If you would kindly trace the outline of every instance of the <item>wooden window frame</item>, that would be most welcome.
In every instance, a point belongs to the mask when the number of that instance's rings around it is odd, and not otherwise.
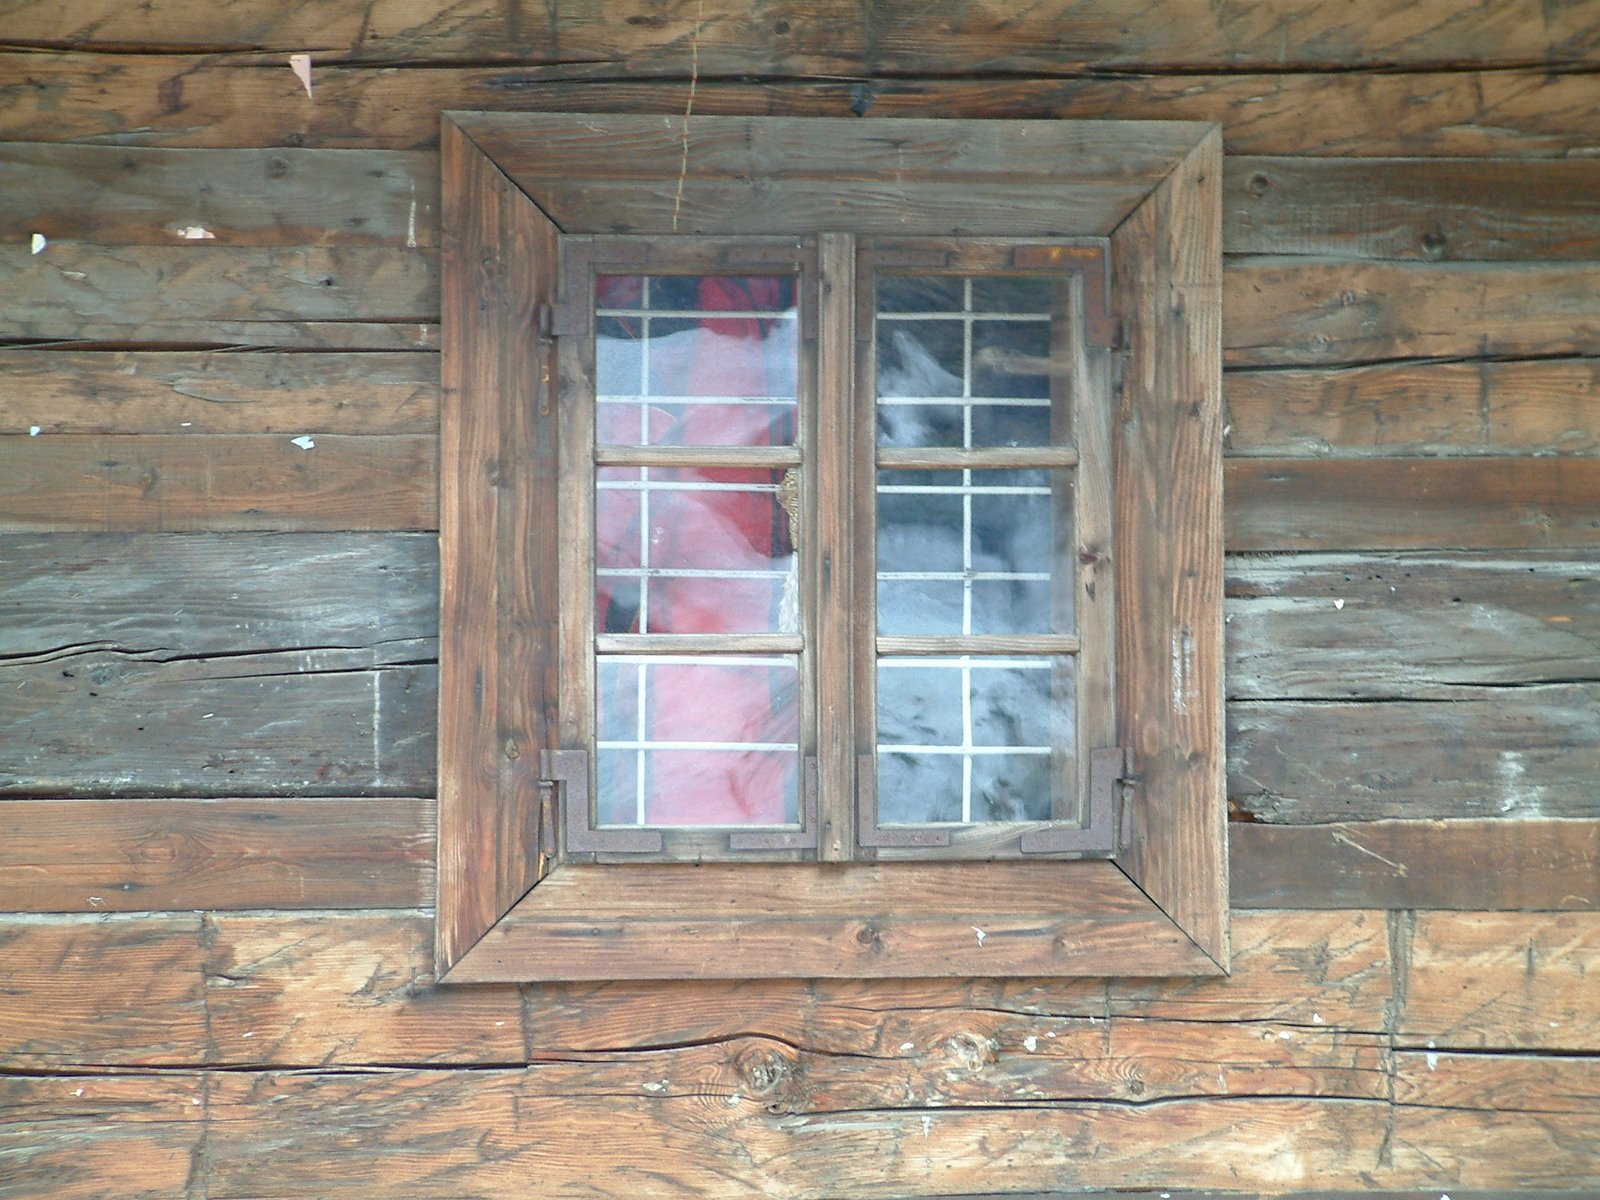
[[[1229,965],[1222,716],[1220,133],[1211,123],[780,118],[448,113],[443,119],[443,406],[441,440],[441,642],[437,963],[443,982],[736,977],[1224,975]],[[821,237],[823,255],[842,253],[849,238],[1103,239],[1109,258],[1115,411],[1111,430],[1117,741],[1126,763],[1121,841],[1113,858],[976,861],[647,863],[619,866],[563,860],[557,775],[562,774],[561,662],[593,648],[549,633],[568,518],[553,448],[560,440],[563,235]],[[854,331],[839,339],[827,305],[855,305],[823,286],[818,369],[851,381]],[[818,755],[855,755],[856,731],[821,714]]]

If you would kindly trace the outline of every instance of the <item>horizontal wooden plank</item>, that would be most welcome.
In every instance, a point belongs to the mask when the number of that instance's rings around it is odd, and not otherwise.
[[[1015,1059],[1002,1069],[1018,1081],[1032,1068],[1020,1055],[1041,1055],[1040,1069],[1059,1070],[1051,1043],[1064,1039],[1104,1066],[1118,1058],[1107,1033],[1138,1046],[1143,1027],[1193,1026],[1196,1036],[1222,1035],[1221,1023],[1241,1021],[1262,1044],[1253,1055],[1242,1041],[1230,1052],[1265,1069],[1334,1062],[1341,1043],[1317,1040],[1318,1033],[1348,1036],[1342,1070],[1364,1071],[1366,1035],[1382,1033],[1390,1000],[1389,933],[1382,913],[1242,913],[1234,922],[1238,946],[1231,977],[1205,980],[944,980],[818,981],[750,980],[513,986],[440,987],[433,980],[431,913],[256,913],[102,918],[0,918],[10,949],[35,961],[38,975],[0,999],[17,1019],[0,1023],[0,1062],[20,1070],[118,1063],[304,1066],[547,1062],[584,1055],[653,1054],[670,1048],[751,1039],[816,1055],[874,1060],[886,1071],[950,1069],[952,1049],[977,1048],[969,1079],[997,1057],[983,1046],[995,1040]],[[159,1021],[172,988],[197,986],[202,970],[185,967],[172,979],[146,982],[142,972],[167,972],[179,953],[202,956],[206,1022]],[[1080,1086],[1058,1075],[1062,1096],[1107,1095],[1118,1086],[1103,1079]],[[1161,1071],[1183,1070],[1176,1054],[1160,1052],[1143,1078],[1156,1089]],[[75,1015],[98,1004],[107,1031],[74,1028]],[[59,984],[45,978],[62,946],[73,950]],[[1244,1070],[1221,1090],[1260,1091]],[[82,997],[59,1009],[53,999],[72,988]],[[1363,1090],[1368,1083],[1352,1074],[1346,1083]],[[115,1037],[116,1058],[101,1058]],[[1175,1027],[1159,1036],[1183,1040]],[[837,1072],[818,1057],[816,1070]]]
[[[1226,567],[1227,690],[1231,700],[1449,698],[1461,687],[1518,685],[1591,680],[1600,677],[1600,550],[1523,552],[1234,555]]]
[[[7,619],[0,627],[0,657],[42,659],[69,649],[120,649],[124,654],[161,653],[171,661],[212,655],[261,653],[430,641],[437,636],[437,547],[432,534],[51,534],[0,534],[0,607]]]
[[[1591,1050],[1600,1044],[1600,990],[1593,986],[1593,973],[1600,946],[1600,913],[1568,913],[1529,918],[1497,913],[1451,914],[1420,912],[1411,920],[1400,918],[1400,985],[1404,996],[1395,1032],[1401,1044],[1428,1049]]]
[[[431,151],[217,148],[0,142],[0,241],[26,243],[32,234],[103,245],[140,244],[179,245],[196,238],[217,245],[350,245],[435,246],[438,239],[438,159]],[[1591,159],[1550,161],[1531,171],[1526,162],[1501,159],[1395,159],[1229,156],[1224,173],[1224,249],[1231,254],[1298,255],[1387,260],[1568,260],[1600,257],[1600,164]],[[1137,165],[1124,138],[1118,155],[1087,165],[1083,146],[1041,162],[992,146],[994,170],[1046,172],[1057,161],[1079,175],[1089,166],[1108,178],[1128,176]],[[799,169],[788,154],[762,168],[749,161],[750,150],[697,134],[689,164],[693,173],[751,174]],[[642,166],[626,143],[611,157],[597,160],[589,146],[559,173],[546,164],[543,171],[591,179],[598,172],[637,176]],[[681,157],[681,134],[672,123],[657,122],[654,134]],[[881,170],[882,156],[875,153],[862,166]],[[908,178],[909,165],[899,164],[896,178]],[[543,144],[540,158],[561,149]]]
[[[1337,261],[1281,256],[1246,256],[1230,259],[1224,287],[1224,361],[1234,365],[1337,363],[1403,358],[1585,354],[1600,353],[1600,263],[1382,263]]]
[[[1470,819],[1447,821],[1378,821],[1300,826],[1234,822],[1229,827],[1231,900],[1235,908],[1368,908],[1466,910],[1600,910],[1600,820],[1540,820]]]
[[[149,911],[196,909],[337,909],[411,907],[432,900],[434,844],[431,800],[372,800],[346,798],[309,800],[0,800],[0,910],[31,912]]]
[[[74,242],[53,242],[34,255],[20,244],[0,247],[0,280],[9,301],[0,319],[0,340],[107,341],[177,346],[215,344],[318,349],[426,349],[436,346],[439,309],[437,256],[429,249],[398,246],[214,246],[203,243],[106,247]],[[1225,359],[1235,366],[1332,364],[1419,357],[1594,355],[1600,350],[1600,266],[1592,263],[1378,263],[1277,256],[1242,256],[1229,259],[1224,281]],[[573,203],[592,204],[596,185],[571,185]],[[892,184],[880,193],[883,205],[899,204]],[[687,211],[691,229],[700,212],[695,192]],[[1044,196],[1041,219],[1051,228],[1050,199]],[[722,198],[729,207],[749,204],[730,195]]]
[[[1231,153],[1257,155],[1583,157],[1600,147],[1592,117],[1594,84],[1589,74],[1522,70],[1454,70],[1439,74],[1342,72],[1115,75],[945,80],[918,78],[752,83],[724,82],[702,61],[693,110],[703,114],[996,116],[1219,121]],[[689,98],[686,78],[657,83],[617,74],[609,51],[604,82],[571,80],[584,66],[435,66],[377,71],[358,66],[313,66],[314,96],[309,98],[282,57],[0,53],[0,77],[13,81],[0,95],[0,141],[112,141],[122,144],[225,147],[328,147],[414,149],[437,146],[440,110],[645,112],[681,115]],[[613,39],[619,23],[604,27]]]
[[[434,643],[401,642],[394,645],[163,658],[160,650],[131,654],[90,645],[3,664],[7,738],[0,750],[0,794],[31,796],[426,796],[435,786],[436,667],[425,661],[435,655]]]
[[[162,1077],[146,1073],[136,1076],[98,1074],[92,1077],[0,1079],[0,1195],[26,1200],[46,1196],[68,1200],[101,1200],[112,1195],[129,1200],[163,1200],[192,1195],[203,1142],[205,1081],[198,1076]]]
[[[116,1065],[203,1062],[206,1054],[205,979],[201,969],[201,917],[193,914],[152,919],[115,916],[66,920],[8,918],[0,922],[0,946],[5,950],[6,978],[0,997],[0,1066],[45,1069],[69,1063]]]
[[[210,246],[203,242],[172,246],[131,245],[112,248],[58,241],[36,254],[20,243],[0,246],[0,290],[8,299],[0,318],[0,341],[137,342],[174,345],[253,345],[338,349],[427,349],[437,345],[437,259],[430,251],[358,246],[306,247]]]
[[[0,349],[0,372],[7,384],[0,396],[0,430],[16,432],[38,427],[42,433],[280,434],[291,437],[307,433],[376,435],[437,433],[440,361],[433,353],[240,353],[197,351],[89,351]]]
[[[1592,454],[1600,450],[1600,359],[1573,358],[1514,362],[1503,361],[1392,363],[1356,367],[1232,370],[1223,379],[1230,428],[1225,450],[1234,457],[1299,456],[1513,455],[1559,453]]]
[[[1170,2],[1132,13],[1115,3],[1049,2],[1019,13],[984,9],[941,14],[937,23],[907,0],[883,4],[869,16],[848,2],[779,4],[754,12],[726,0],[689,12],[663,14],[643,3],[605,4],[592,0],[548,10],[526,3],[417,4],[369,13],[351,0],[321,0],[270,13],[257,7],[198,10],[167,0],[132,9],[104,0],[75,0],[60,6],[22,5],[5,33],[9,43],[84,49],[312,51],[363,63],[470,60],[583,64],[628,75],[683,73],[696,57],[707,73],[817,73],[880,70],[1020,72],[1084,65],[1129,67],[1179,62],[1220,66],[1424,65],[1565,63],[1591,60],[1600,41],[1596,20],[1581,5],[1552,11],[1523,0],[1464,15],[1441,0],[1418,3],[1376,21],[1338,8]]]
[[[27,243],[34,232],[51,239],[114,245],[137,244],[295,245],[380,244],[415,247],[438,244],[438,163],[434,155],[380,150],[238,149],[203,153],[156,147],[71,146],[13,142],[0,144],[0,243]]]
[[[1268,822],[1299,824],[1382,819],[1507,818],[1594,818],[1600,815],[1600,796],[1593,783],[1600,775],[1600,726],[1593,718],[1600,685],[1589,683],[1467,690],[1452,700],[1407,700],[1372,703],[1332,701],[1235,701],[1228,706],[1228,792],[1234,810]]]
[[[1457,457],[1380,459],[1234,459],[1225,466],[1225,523],[1229,551],[1539,548],[1600,545],[1600,459],[1585,457]]]
[[[305,450],[285,435],[0,436],[0,528],[11,530],[428,530],[436,527],[436,440],[425,436],[351,437],[309,433],[316,445]],[[1230,551],[1440,549],[1583,547],[1600,543],[1600,458],[1532,457],[1364,459],[1237,459],[1227,463],[1225,520]]]
[[[1543,1055],[1458,1053],[1411,1050],[1396,1053],[1395,1100],[1401,1104],[1474,1110],[1485,1113],[1581,1113],[1600,1118],[1600,1055],[1555,1058]]]
[[[408,908],[432,899],[434,801],[421,799],[223,800],[177,798],[158,800],[0,800],[0,911],[49,912]],[[1233,908],[1237,909],[1406,909],[1563,911],[1600,909],[1600,820],[1379,821],[1301,826],[1234,822],[1229,829]]]
[[[1224,246],[1229,253],[1322,255],[1367,259],[1471,260],[1590,259],[1600,257],[1600,163],[1593,161],[1549,162],[1532,171],[1526,164],[1488,159],[1414,159],[1348,160],[1283,157],[1237,157],[1226,160],[1224,178]]]
[[[174,531],[179,530],[429,530],[437,527],[437,439],[423,436],[364,437],[304,435],[305,441],[284,435],[179,435],[124,435],[0,436],[0,530]]]
[[[74,433],[426,433],[438,427],[438,359],[431,353],[216,352],[0,350],[0,367],[10,383],[0,398],[0,429]],[[1405,363],[1359,367],[1232,370],[1224,376],[1229,425],[1228,452],[1237,457],[1588,453],[1600,452],[1600,359]]]

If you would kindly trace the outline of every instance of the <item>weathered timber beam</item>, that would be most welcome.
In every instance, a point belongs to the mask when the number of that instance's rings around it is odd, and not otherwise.
[[[1053,0],[1020,11],[952,10],[930,23],[926,9],[908,0],[880,1],[869,14],[846,0],[772,4],[754,12],[734,2],[666,13],[642,1],[569,3],[553,9],[525,0],[422,4],[374,11],[353,0],[319,0],[282,9],[193,8],[176,0],[158,0],[131,8],[101,0],[74,0],[60,5],[24,5],[8,17],[7,44],[118,53],[312,52],[345,62],[391,64],[495,61],[643,75],[686,72],[695,61],[711,73],[790,74],[1059,71],[1073,67],[1124,68],[1182,63],[1223,68],[1403,67],[1415,69],[1476,65],[1567,64],[1595,61],[1600,24],[1581,4],[1552,10],[1531,0],[1517,0],[1464,14],[1444,0],[1424,0],[1374,21],[1336,6],[1305,7],[1289,3],[1159,4],[1135,10],[1104,0]]]
[[[1212,120],[1222,123],[1230,153],[1259,155],[1414,156],[1567,158],[1593,154],[1600,141],[1593,119],[1594,76],[1534,69],[1462,70],[1437,73],[1161,73],[942,80],[924,77],[732,82],[702,64],[693,111],[710,114],[978,116]],[[547,67],[480,66],[374,69],[358,66],[314,66],[314,96],[308,97],[283,57],[0,53],[0,78],[14,81],[0,95],[0,141],[110,141],[129,145],[421,149],[437,146],[440,110],[684,112],[690,71],[659,81],[642,80],[614,62]]]

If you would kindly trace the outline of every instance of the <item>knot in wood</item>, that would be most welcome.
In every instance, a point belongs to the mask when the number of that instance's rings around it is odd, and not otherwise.
[[[750,1048],[741,1053],[736,1061],[736,1066],[744,1082],[745,1091],[768,1102],[786,1097],[791,1090],[797,1071],[797,1064],[790,1054],[771,1045],[757,1048]]]
[[[995,1060],[995,1049],[993,1043],[988,1039],[972,1033],[960,1032],[950,1036],[945,1043],[951,1057],[955,1059],[960,1068],[972,1072],[978,1072]]]

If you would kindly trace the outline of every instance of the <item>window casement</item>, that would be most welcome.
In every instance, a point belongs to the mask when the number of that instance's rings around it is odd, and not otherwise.
[[[1227,969],[1221,694],[1219,139],[1214,126],[1174,122],[961,121],[453,113],[444,118],[444,361],[438,958],[446,982],[693,977],[1206,975]]]

